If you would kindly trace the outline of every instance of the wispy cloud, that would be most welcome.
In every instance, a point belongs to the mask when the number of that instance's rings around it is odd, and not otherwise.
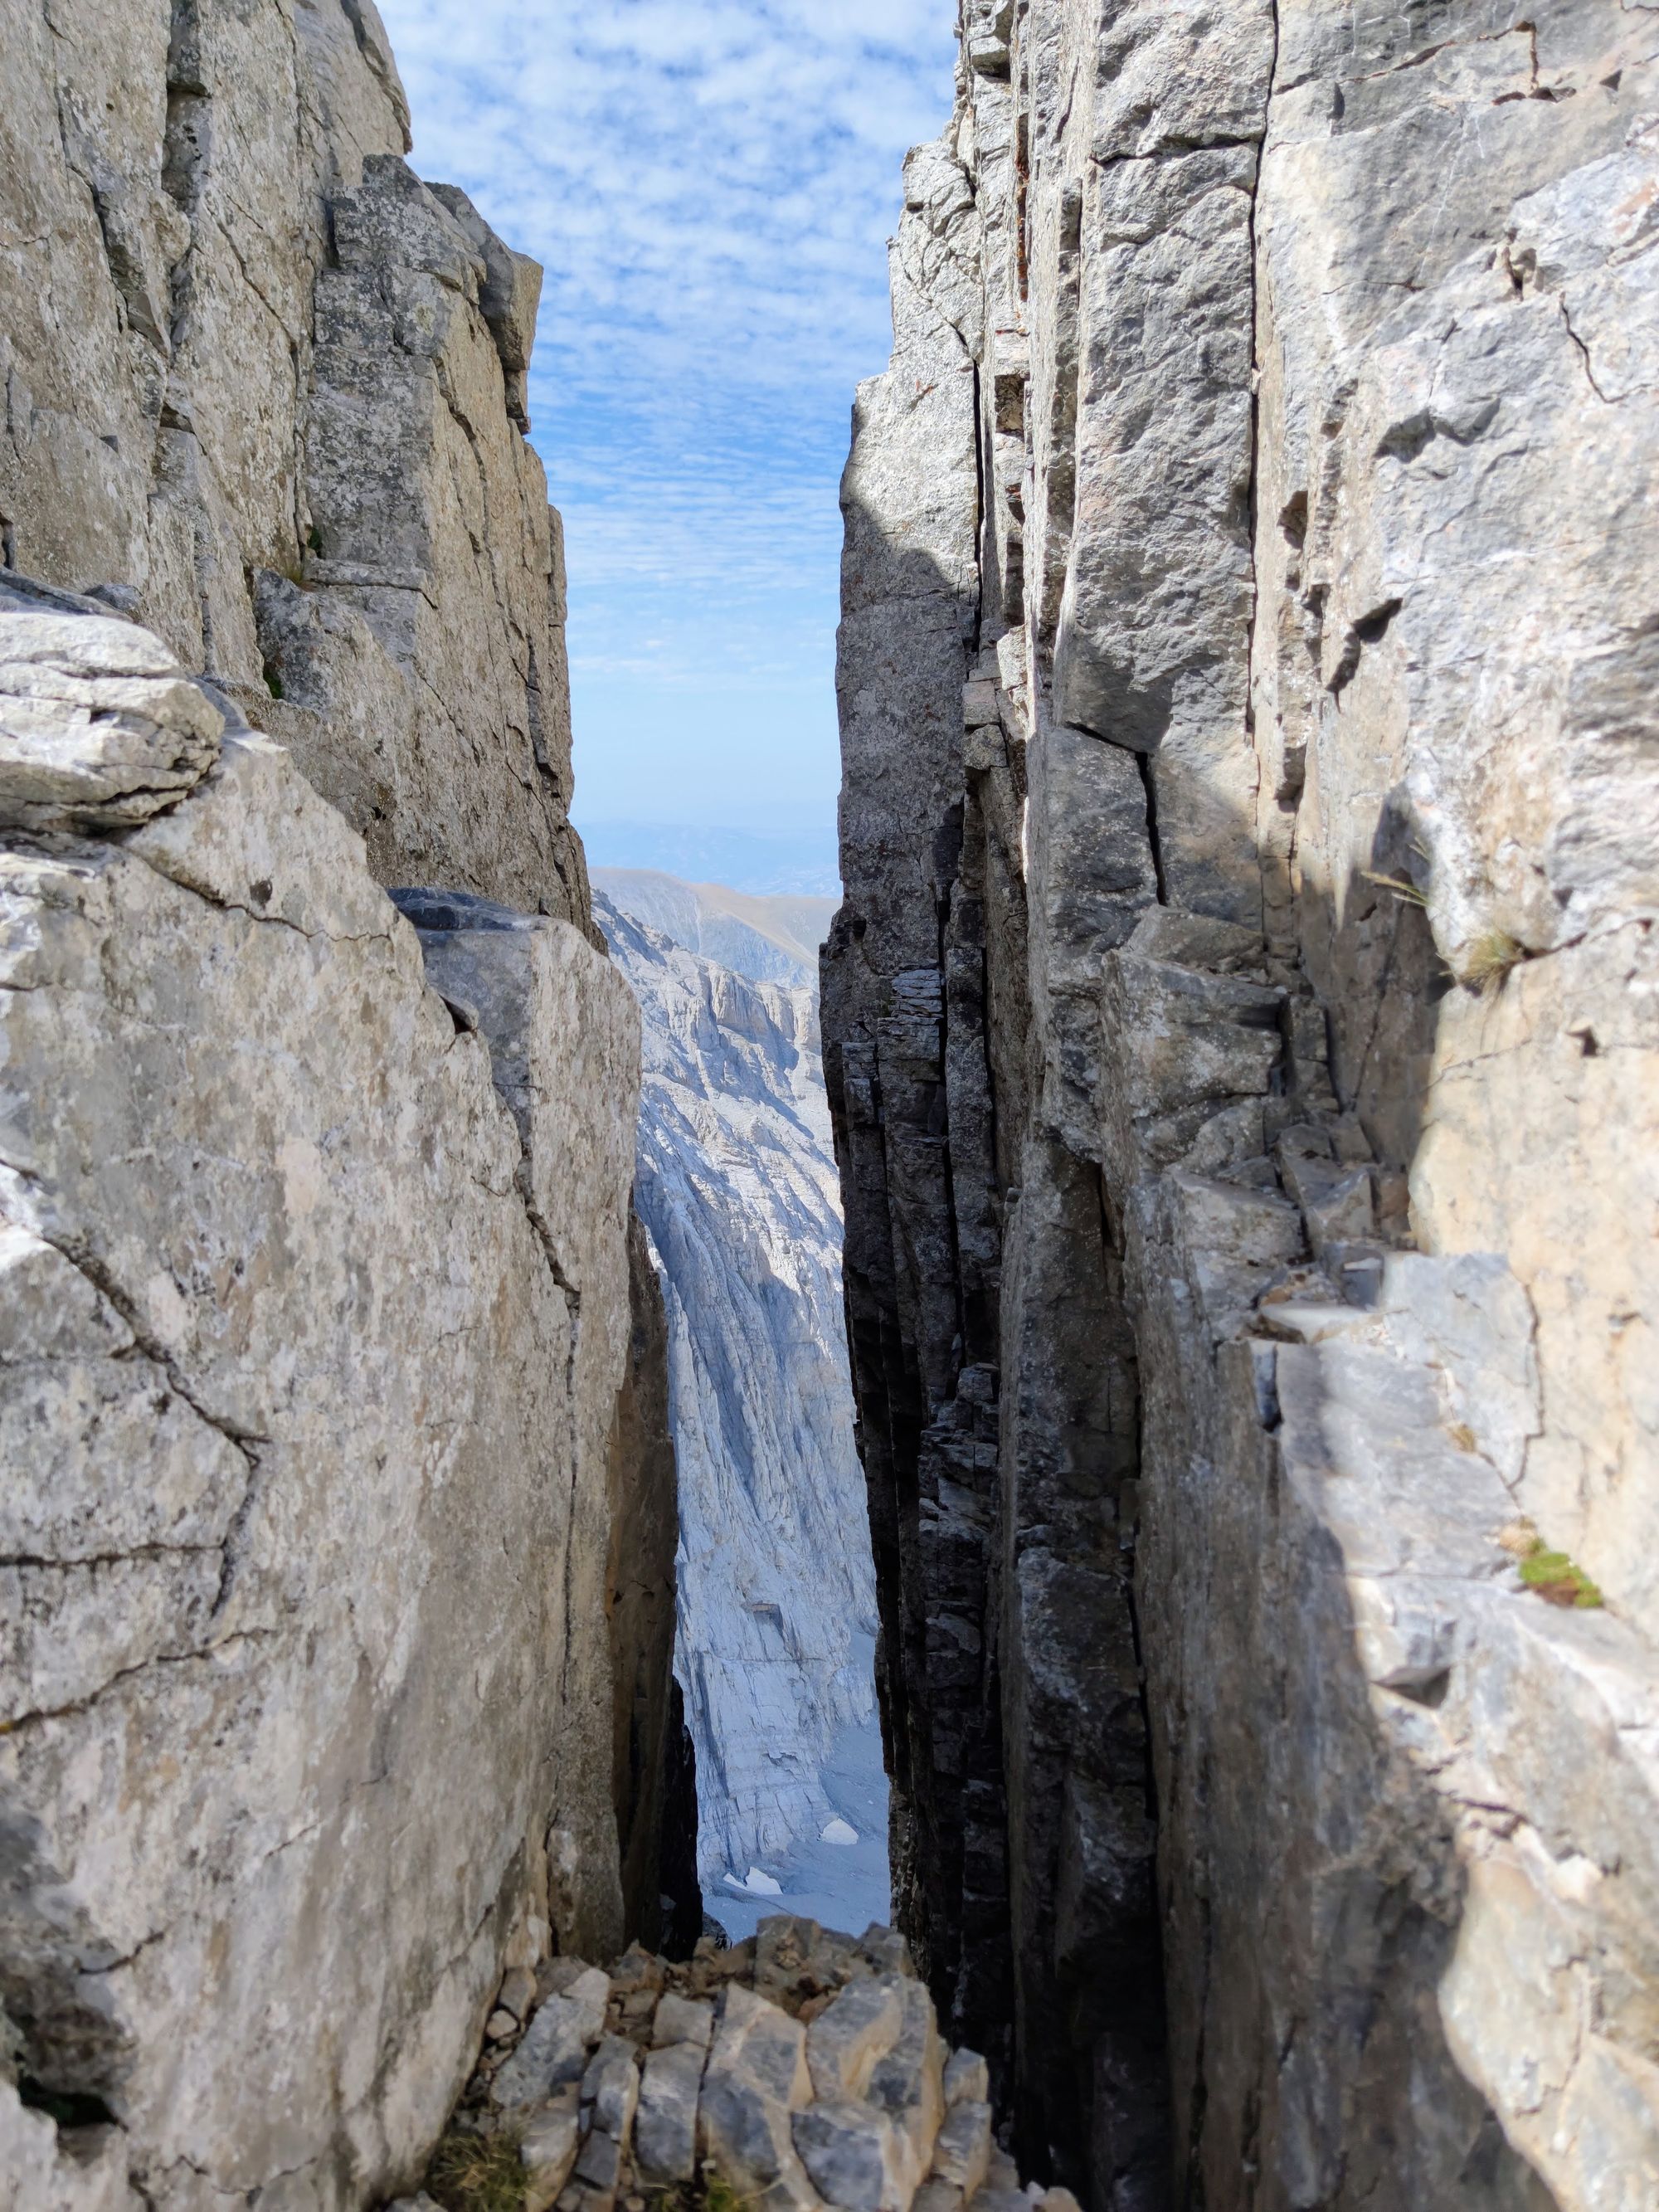
[[[830,664],[839,526],[836,499],[854,384],[884,364],[889,339],[884,243],[896,220],[902,153],[940,126],[950,100],[955,8],[947,0],[380,0],[414,106],[417,167],[466,188],[498,230],[547,268],[532,394],[536,438],[566,520],[572,575],[572,646],[577,689],[579,798],[593,813],[618,811],[617,780],[656,773],[660,805],[719,819],[720,757],[691,762],[659,727],[695,698],[694,721],[709,744],[729,720],[752,819],[767,719],[793,708],[794,730],[775,764],[779,804],[835,790]]]

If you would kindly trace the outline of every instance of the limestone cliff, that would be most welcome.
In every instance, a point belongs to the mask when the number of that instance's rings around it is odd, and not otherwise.
[[[966,0],[956,115],[906,168],[890,370],[860,391],[848,477],[842,655],[843,906],[823,967],[826,1062],[846,1195],[853,1369],[873,1505],[902,1917],[953,2028],[994,2053],[1030,2155],[1106,2207],[1636,2207],[1659,2191],[1654,1622],[1656,902],[1659,787],[1652,690],[1656,75],[1650,12],[1607,0],[1161,4]]]
[[[570,794],[559,532],[523,428],[538,278],[458,194],[408,169],[404,100],[372,0],[21,0],[0,10],[0,2197],[27,2212],[369,2203],[416,2177],[471,2063],[504,1967],[665,1936],[662,1895],[688,1889],[690,1808],[670,1683],[675,1510],[662,1308],[630,1206],[639,1071],[638,1010],[596,939]]]
[[[668,1310],[671,1401],[680,1477],[679,1659],[701,1787],[700,1869],[714,1912],[723,1877],[775,1859],[832,1816],[818,1777],[837,1730],[871,1712],[872,1686],[854,1656],[858,1636],[873,1632],[875,1607],[863,1480],[857,1459],[840,1288],[841,1220],[819,1049],[816,990],[797,967],[793,983],[755,981],[693,952],[597,893],[598,919],[645,1016],[638,1200],[661,1270]],[[739,921],[752,943],[731,948],[769,969],[784,957],[781,947]],[[646,887],[654,906],[689,888],[654,876]],[[694,900],[673,902],[682,926],[696,918]]]

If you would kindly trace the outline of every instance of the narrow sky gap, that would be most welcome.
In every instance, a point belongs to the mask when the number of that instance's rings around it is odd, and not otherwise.
[[[605,0],[583,8],[568,0],[380,0],[414,109],[415,162],[424,175],[460,184],[507,240],[547,270],[531,392],[533,436],[568,528],[578,823],[618,819],[828,830],[838,784],[832,665],[840,528],[836,497],[854,383],[884,367],[890,339],[884,243],[896,224],[902,152],[939,129],[950,106],[955,10],[945,0]]]

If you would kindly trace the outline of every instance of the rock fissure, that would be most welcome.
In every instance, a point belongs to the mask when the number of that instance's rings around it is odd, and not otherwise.
[[[1650,2106],[1600,2138],[1602,2057],[1523,2087],[1529,2051],[1577,2035],[1613,1909],[1541,1869],[1526,1835],[1593,1828],[1563,1769],[1517,1755],[1531,1727],[1569,1741],[1586,1681],[1505,1544],[1535,1521],[1568,1561],[1556,1598],[1644,1685],[1653,1668],[1642,1608],[1589,1579],[1618,1563],[1579,1472],[1604,1448],[1639,1519],[1642,1417],[1621,1386],[1589,1414],[1577,1363],[1605,1374],[1615,1282],[1652,1272],[1622,1232],[1598,1227],[1589,1322],[1529,1218],[1555,1166],[1550,1220],[1606,1218],[1597,1191],[1615,1156],[1639,1179],[1650,1135],[1611,1139],[1577,1071],[1601,1066],[1601,1025],[1566,1008],[1630,988],[1574,906],[1627,919],[1649,893],[1599,795],[1589,664],[1634,602],[1625,484],[1650,481],[1653,442],[1607,429],[1601,400],[1646,378],[1601,335],[1623,237],[1584,222],[1635,114],[1565,102],[1592,56],[1616,104],[1639,64],[1614,10],[1415,42],[1424,26],[1347,25],[1340,9],[1076,13],[1035,0],[1010,12],[1006,71],[985,65],[969,10],[955,119],[906,175],[959,158],[979,216],[981,314],[951,312],[981,370],[977,421],[941,413],[919,439],[907,395],[945,389],[926,257],[899,241],[891,370],[860,391],[844,492],[842,910],[824,961],[827,1066],[848,1213],[848,1312],[884,1620],[899,1909],[943,2009],[969,2009],[1029,2149],[1099,2206],[1591,2205],[1619,2161],[1659,2175]],[[913,1013],[950,956],[923,933],[961,894],[954,818],[969,850],[1018,793],[1018,828],[984,913],[984,1100],[930,1073]],[[930,1543],[935,1468],[962,1420],[972,1250],[963,1159],[994,1125],[990,1513]],[[994,1745],[989,1793],[1006,1923],[964,1878],[970,1748]],[[1596,524],[1536,527],[1555,468],[1597,471]],[[965,1610],[984,1655],[967,1698],[925,1630]],[[1573,1930],[1533,1979],[1516,1930],[1529,1909]],[[1525,307],[1537,279],[1583,350],[1569,366]],[[1546,633],[1587,702],[1557,714],[1540,690]],[[948,452],[988,497],[947,510],[938,494]],[[1632,824],[1654,805],[1633,749],[1617,786]],[[1001,1727],[976,1737],[968,1716],[995,1680]],[[1526,283],[1495,304],[1488,272],[1505,252]],[[914,1170],[924,1126],[942,1161],[935,1195]],[[1115,1595],[1098,1564],[1122,1556],[1133,1589]]]

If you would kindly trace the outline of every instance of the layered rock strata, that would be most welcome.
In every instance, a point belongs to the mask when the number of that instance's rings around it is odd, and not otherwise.
[[[611,1973],[563,1957],[504,1982],[483,2055],[433,2167],[433,2186],[444,2191],[484,2144],[514,2154],[526,2212],[611,2212],[620,2197],[722,2187],[743,2201],[806,2212],[828,2205],[854,2212],[1076,2211],[1066,2191],[1021,2190],[1016,2166],[995,2139],[984,2058],[948,2048],[902,1939],[878,1925],[856,1940],[800,1917],[763,1920],[755,1937],[720,1951],[706,1939],[688,1962],[675,1965],[635,1945]],[[432,2201],[422,2195],[392,2212],[423,2212]]]
[[[873,1578],[842,1313],[839,1197],[822,1076],[815,989],[797,968],[793,982],[757,981],[691,951],[599,894],[598,921],[643,1011],[645,1042],[636,1196],[662,1275],[668,1318],[670,1399],[679,1480],[678,1662],[701,1782],[700,1863],[707,1888],[775,1860],[832,1817],[819,1773],[838,1730],[871,1715],[873,1691],[859,1643],[876,1627]],[[741,952],[769,968],[781,950],[759,937]]]
[[[1105,2205],[1633,2207],[1659,2189],[1653,1765],[1654,1314],[1656,771],[1646,514],[1655,491],[1655,49],[1643,11],[1618,5],[1168,8],[968,0],[954,120],[907,166],[890,372],[860,391],[844,501],[842,908],[824,964],[825,1056],[847,1199],[848,1318],[876,1537],[902,1915],[945,2015],[1011,2082],[1025,2155]]]

